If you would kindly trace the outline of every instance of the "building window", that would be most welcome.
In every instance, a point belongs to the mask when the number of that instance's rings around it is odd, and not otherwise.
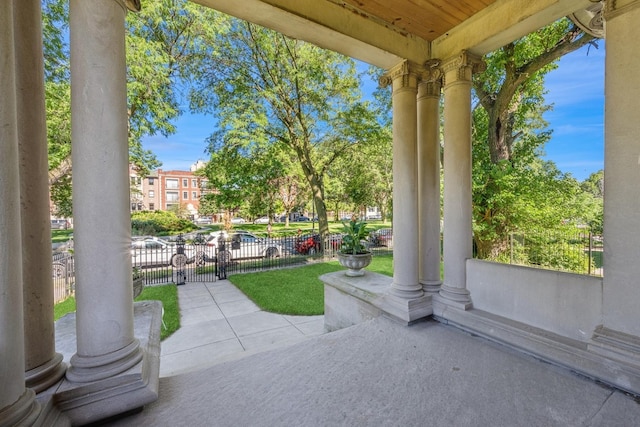
[[[150,185],[154,185],[154,179],[153,177],[149,177],[148,180],[148,184]]]
[[[197,181],[196,179],[192,179],[191,184],[191,185],[193,188],[197,188]]]
[[[155,210],[155,204],[153,203],[149,203],[149,210]]]
[[[166,201],[169,202],[179,202],[179,193],[177,192],[168,191],[166,194]]]
[[[141,185],[141,178],[136,176],[131,176],[130,179],[130,184],[133,185]]]
[[[153,190],[149,190],[148,195],[149,198],[154,198],[155,196],[155,191]]]
[[[169,189],[178,189],[179,187],[179,180],[177,179],[173,179],[167,178],[166,181],[166,188]]]
[[[196,200],[198,198],[197,193],[198,192],[193,191],[192,194],[192,200]]]
[[[186,191],[184,192],[183,193],[183,198],[184,200],[188,199],[188,192]]]
[[[184,187],[188,187],[188,181],[190,180],[186,179],[183,179],[182,182],[182,186]]]

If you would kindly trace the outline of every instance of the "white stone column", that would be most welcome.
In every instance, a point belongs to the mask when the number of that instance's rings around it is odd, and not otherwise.
[[[640,122],[637,115],[640,110],[640,47],[637,42],[640,38],[640,1],[607,2],[605,10],[606,35],[605,84],[605,167],[604,226],[603,324],[605,328],[640,337],[640,287],[637,282],[640,277],[640,263],[638,259],[640,240],[640,137]],[[640,350],[636,337],[636,351]]]
[[[21,234],[20,211],[18,133],[16,106],[16,75],[14,40],[14,1],[1,1],[0,6],[0,92],[3,96],[0,105],[0,346],[0,426],[32,425],[39,413],[39,406],[35,400],[35,392],[25,387],[24,374],[25,359],[24,354],[24,341]]]
[[[62,355],[55,352],[54,320],[53,311],[54,300],[51,261],[52,257],[48,186],[48,157],[45,115],[43,52],[42,39],[41,8],[39,0],[24,0],[15,3],[14,8],[16,59],[16,90],[18,138],[20,161],[20,196],[21,202],[23,274],[26,385],[39,393],[63,377],[66,369]]]
[[[425,292],[437,293],[441,287],[440,268],[441,251],[440,246],[440,145],[439,141],[440,125],[439,109],[441,86],[441,74],[439,69],[429,67],[418,86],[417,109],[418,123],[417,132],[419,212],[419,278]]]
[[[454,304],[464,309],[471,308],[470,292],[466,289],[466,260],[472,257],[472,189],[471,172],[472,168],[471,147],[471,81],[474,67],[481,63],[479,59],[464,51],[458,56],[445,60],[441,66],[444,73],[444,219],[443,246],[444,280],[439,294],[447,304]]]
[[[419,298],[423,296],[422,286],[419,282],[418,271],[418,194],[417,153],[417,89],[420,67],[405,61],[388,71],[381,84],[392,84],[393,122],[393,215],[394,249],[394,275],[390,293],[394,297],[406,299]]]
[[[138,363],[143,356],[133,331],[132,271],[130,249],[131,241],[129,199],[125,48],[125,6],[121,0],[70,0],[70,15],[73,181],[74,238],[76,277],[77,325],[77,352],[71,359],[67,379],[76,382],[94,381],[117,375]]]

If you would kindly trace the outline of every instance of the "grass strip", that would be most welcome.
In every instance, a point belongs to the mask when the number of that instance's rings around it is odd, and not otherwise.
[[[230,275],[229,280],[263,310],[280,314],[297,315],[319,315],[324,314],[324,287],[318,276],[327,273],[345,269],[336,261],[325,263],[319,263],[296,268],[274,270],[254,273]],[[373,258],[368,270],[392,276],[392,256],[378,256]]]
[[[146,286],[141,293],[134,301],[157,300],[161,301],[164,309],[163,322],[161,329],[161,340],[163,340],[171,335],[180,328],[180,312],[178,300],[177,286],[174,284],[166,284],[168,285],[152,286]]]
[[[162,302],[164,309],[164,324],[161,328],[161,340],[163,340],[180,328],[180,314],[178,302],[177,289],[176,285],[172,284],[157,286],[148,286],[144,288],[142,292],[134,301],[153,300],[158,300]],[[68,313],[76,311],[76,299],[72,296],[59,303],[54,305],[54,320],[57,320]]]

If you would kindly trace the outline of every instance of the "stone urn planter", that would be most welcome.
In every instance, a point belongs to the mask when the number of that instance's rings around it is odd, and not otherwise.
[[[372,253],[368,252],[359,254],[344,254],[338,251],[338,259],[341,265],[349,269],[344,273],[348,276],[353,277],[364,276],[364,268],[368,266],[371,262]]]
[[[348,269],[346,275],[351,277],[364,276],[364,268],[370,264],[372,254],[367,249],[363,243],[369,233],[366,229],[366,223],[354,219],[347,223],[343,223],[343,230],[344,236],[342,237],[341,250],[337,253],[339,262]]]

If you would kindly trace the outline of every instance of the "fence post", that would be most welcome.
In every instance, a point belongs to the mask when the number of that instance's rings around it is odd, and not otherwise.
[[[591,234],[591,230],[589,230],[589,261],[588,274],[591,275],[591,258],[593,255],[593,234]]]
[[[509,235],[510,243],[510,264],[513,264],[513,244],[514,246],[513,239],[513,233],[512,231]]]

